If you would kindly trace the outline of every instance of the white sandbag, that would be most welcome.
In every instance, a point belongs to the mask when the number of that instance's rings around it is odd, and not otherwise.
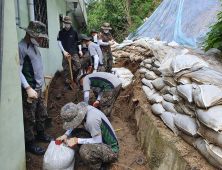
[[[195,141],[203,138],[199,137],[201,138],[195,138],[188,135],[182,132],[180,132],[179,136],[187,143],[192,146],[194,146]]]
[[[156,93],[152,95],[147,98],[148,100],[151,104],[158,103],[162,102],[163,101],[163,97]]]
[[[208,127],[218,132],[222,131],[222,105],[217,105],[219,106],[214,106],[212,107],[207,110],[197,109],[197,116],[199,121]]]
[[[154,67],[155,67],[159,68],[161,64],[160,63],[157,59],[156,61],[152,63]]]
[[[182,114],[186,114],[185,113],[182,108],[181,108],[179,104],[177,104],[175,105],[175,109],[178,113]]]
[[[152,91],[150,88],[146,86],[142,86],[142,88],[146,95],[148,97],[154,94],[155,92],[156,94],[156,91],[153,87]]]
[[[176,104],[177,102],[178,104],[178,100],[177,96],[173,96],[169,94],[165,94],[164,96],[163,94],[163,99],[168,102]]]
[[[144,67],[145,65],[143,61],[140,63],[140,67]]]
[[[217,86],[211,85],[196,85],[198,86],[193,86],[195,87],[193,92],[193,96],[195,104],[199,107],[202,108],[207,108],[215,105],[219,105],[222,104],[222,89],[218,88]]]
[[[183,100],[179,100],[178,103],[179,106],[181,107],[185,114],[186,114],[192,117],[196,117],[196,116],[195,112],[188,107],[186,106],[185,105]]]
[[[192,97],[193,85],[191,84],[187,84],[185,85],[181,85],[177,86],[177,90],[179,95],[185,99],[186,101],[191,102],[193,101]]]
[[[196,122],[195,118],[192,118],[186,115],[176,114],[176,116],[174,116],[174,122],[175,124],[180,130],[188,135],[193,136],[191,137],[196,137],[198,136],[197,132],[198,128],[198,126]]]
[[[148,71],[150,72],[146,72],[145,77],[149,80],[153,80],[159,77],[152,71]]]
[[[191,79],[186,77],[184,77],[180,78],[178,81],[177,80],[178,84],[184,85],[187,84],[191,84],[192,83]]]
[[[206,141],[204,139],[200,138],[199,138],[194,142],[194,147],[205,157],[208,162],[209,162],[217,168],[219,168],[220,170],[221,166],[209,153],[206,146]]]
[[[174,87],[178,84],[177,83],[174,79],[173,77],[169,77],[163,76],[163,79],[164,83],[171,87]]]
[[[173,131],[176,136],[178,136],[179,132],[179,130],[174,123],[174,119],[173,118],[175,115],[173,113],[169,112],[163,112],[160,116],[164,123]]]
[[[152,67],[152,71],[156,74],[159,75],[161,75],[161,71],[156,67]]]
[[[171,86],[166,86],[158,92],[160,92],[160,94],[164,94],[162,95],[169,93],[170,87]]]
[[[171,65],[174,71],[174,73],[180,72],[182,70],[192,68],[194,66],[203,66],[208,67],[208,65],[205,61],[201,59],[196,56],[192,55],[179,55],[175,57],[172,62],[172,65]]]
[[[153,104],[151,108],[151,109],[153,113],[154,114],[158,116],[162,114],[164,111],[165,113],[165,110],[162,105],[163,104],[157,103],[159,104]]]
[[[144,62],[143,63],[147,64],[151,64],[152,63],[152,59],[146,59],[142,61]]]
[[[222,148],[219,147],[212,144],[210,144],[206,142],[206,147],[209,154],[216,160],[219,165],[220,163],[220,168],[222,168]]]
[[[162,104],[165,110],[172,113],[173,114],[178,114],[175,108],[175,105],[173,103],[167,102],[164,100],[163,99]]]
[[[212,143],[221,147],[222,149],[222,133],[215,132],[215,131],[201,124],[200,123],[197,133],[204,138],[210,143]]]
[[[177,47],[180,45],[174,41],[173,41],[169,43],[168,46]]]
[[[75,151],[72,149],[66,146],[63,146],[63,144],[59,145],[57,145],[56,146],[55,141],[51,141],[51,142],[48,147],[45,153],[43,161],[43,170],[72,170],[74,169],[75,157]]]
[[[150,70],[144,69],[146,68],[141,68],[139,71],[140,74],[144,74],[148,72]]]
[[[145,64],[144,67],[150,70],[152,69],[152,65],[150,64]]]
[[[143,83],[151,89],[153,89],[153,86],[151,82],[153,81],[149,80],[145,79],[147,78],[143,78],[142,80],[142,84]]]
[[[178,91],[177,93],[177,88],[175,87],[171,87],[169,91],[170,94],[175,96],[179,96]]]
[[[152,81],[153,86],[158,90],[160,90],[166,86],[166,85],[163,80],[162,78],[156,78],[156,79]]]

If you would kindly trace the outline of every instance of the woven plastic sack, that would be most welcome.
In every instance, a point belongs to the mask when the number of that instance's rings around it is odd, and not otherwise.
[[[144,67],[150,70],[152,69],[152,65],[150,64],[145,64]]]
[[[181,85],[177,86],[177,90],[179,95],[185,99],[186,101],[191,102],[193,101],[192,95],[193,89],[193,85],[191,84],[187,84],[185,85]]]
[[[173,131],[176,136],[178,136],[179,132],[179,130],[174,123],[174,118],[175,114],[168,112],[163,112],[162,115],[160,115],[161,118],[166,125]]]
[[[217,168],[219,168],[220,170],[221,166],[209,153],[206,146],[206,141],[204,139],[200,138],[199,138],[194,142],[194,146],[201,154],[202,155],[209,161],[207,162],[209,162]]]
[[[147,98],[148,100],[151,104],[158,103],[162,102],[163,101],[163,97],[156,93],[152,95]]]
[[[163,99],[162,104],[165,110],[172,113],[173,114],[178,114],[175,108],[175,105],[173,103],[167,102],[164,100]]]
[[[179,100],[178,104],[184,112],[186,114],[192,117],[196,117],[196,116],[195,112],[188,107],[186,106],[185,105],[183,100]]]
[[[201,59],[196,56],[192,55],[178,55],[177,58],[176,56],[172,62],[172,67],[174,71],[174,73],[180,72],[181,70],[193,68],[191,67],[195,66],[199,66],[208,67],[208,65],[205,61]]]
[[[180,130],[188,135],[193,136],[191,137],[196,137],[198,136],[197,132],[198,128],[198,126],[196,122],[195,118],[192,118],[186,115],[176,114],[174,117],[174,122],[175,124]]]
[[[165,113],[165,110],[162,105],[163,104],[157,103],[159,104],[153,104],[151,108],[151,109],[153,113],[154,114],[158,116],[162,114],[164,111]]]
[[[154,94],[155,92],[156,94],[156,91],[153,87],[152,91],[150,88],[146,86],[142,86],[142,88],[146,95],[148,97]]]
[[[175,81],[173,77],[167,77],[163,76],[164,83],[171,87],[173,87],[177,86],[177,82]]]
[[[158,78],[154,80],[153,79],[152,83],[154,87],[158,90],[160,90],[166,86],[166,85],[163,80],[162,78]]]
[[[221,169],[222,167],[222,148],[219,147],[212,144],[210,144],[206,142],[206,147],[208,152],[217,162],[220,166]]]
[[[165,94],[164,96],[163,94],[163,99],[168,102],[176,104],[177,102],[178,104],[178,100],[177,96],[173,96],[169,94]]]
[[[170,87],[171,86],[166,86],[159,91],[159,92],[164,95],[165,94],[169,93]]]
[[[182,132],[180,132],[179,135],[184,141],[193,147],[194,147],[194,145],[195,141],[199,139],[200,138],[195,138],[188,135]],[[202,139],[201,136],[200,139]]]
[[[149,80],[154,80],[159,77],[152,71],[148,71],[150,72],[146,72],[145,77]]]
[[[222,149],[222,133],[215,132],[215,131],[201,124],[197,125],[199,126],[199,128],[197,132],[198,134],[204,138],[210,143],[212,143],[221,147]]]
[[[152,60],[150,59],[147,59],[143,60],[143,63],[147,64],[151,64],[152,62]]]
[[[169,91],[170,94],[175,96],[179,96],[178,91],[177,93],[177,88],[175,87],[171,87]]]
[[[59,145],[57,145],[56,146],[55,141],[51,141],[51,142],[48,147],[45,153],[43,161],[43,170],[74,170],[75,156],[75,151],[72,149],[66,146],[63,146],[63,144]]]
[[[152,70],[154,73],[160,76],[161,75],[161,71],[158,69],[160,68],[154,67],[153,66]]]
[[[222,89],[218,88],[217,86],[211,85],[201,85],[197,86],[194,86],[193,97],[195,103],[198,107],[203,108],[207,108],[215,105],[219,105],[222,104]]]
[[[184,85],[187,84],[191,84],[192,83],[191,79],[186,77],[184,77],[180,78],[178,81],[177,80],[178,84]]]
[[[153,89],[152,81],[150,80],[145,79],[147,78],[143,78],[142,81],[142,83],[149,87],[151,89]]]
[[[150,70],[144,69],[146,68],[141,68],[139,71],[140,74],[144,74],[148,72]]]
[[[197,114],[198,120],[206,126],[216,131],[217,132],[218,132],[222,131],[222,105],[217,105],[219,106],[214,106],[210,108],[207,110],[197,109]]]

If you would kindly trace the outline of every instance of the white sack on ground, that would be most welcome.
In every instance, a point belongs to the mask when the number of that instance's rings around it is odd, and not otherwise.
[[[146,68],[141,68],[139,71],[140,74],[145,74],[150,70],[144,69]]]
[[[181,70],[193,68],[191,67],[195,66],[201,66],[208,67],[208,65],[205,61],[201,59],[196,56],[192,55],[179,55],[175,57],[172,62],[172,67],[174,71],[174,73],[180,72]]]
[[[148,97],[152,95],[157,92],[153,87],[152,91],[150,88],[146,86],[142,86],[142,88],[146,95]]]
[[[222,89],[218,88],[217,86],[211,85],[199,85],[195,86],[193,93],[193,98],[196,105],[201,108],[207,108],[215,105],[219,105],[222,104]]]
[[[173,87],[177,86],[177,82],[175,81],[173,77],[169,77],[163,76],[163,79],[164,83],[171,87]]]
[[[161,71],[156,67],[152,67],[152,71],[156,74],[160,76],[161,75]]]
[[[167,102],[164,100],[163,99],[162,104],[165,110],[172,113],[173,114],[178,114],[175,108],[175,105],[173,103]]]
[[[51,142],[48,147],[45,153],[43,161],[43,170],[72,170],[74,169],[75,155],[75,151],[72,149],[68,147],[62,145],[57,145],[56,146],[55,141],[51,141]]]
[[[148,100],[151,104],[158,103],[162,102],[163,101],[163,97],[156,93],[152,95],[147,98]]]
[[[177,47],[180,45],[174,41],[173,41],[169,43],[168,42],[168,46]]]
[[[192,83],[191,79],[186,77],[184,77],[180,78],[178,81],[177,80],[178,84],[184,85],[187,84],[191,84]]]
[[[144,67],[150,70],[152,69],[152,65],[150,64],[145,64]]]
[[[218,163],[219,165],[220,163],[220,168],[222,168],[222,148],[219,147],[212,144],[210,144],[206,142],[206,147],[208,152]]]
[[[186,101],[191,102],[193,101],[192,96],[193,89],[193,85],[191,84],[187,84],[185,85],[181,85],[177,86],[177,90],[179,95],[185,99]]]
[[[152,63],[153,66],[159,68],[160,67],[160,63],[157,59],[156,61]]]
[[[192,146],[194,146],[195,141],[203,138],[199,137],[201,138],[195,138],[188,135],[182,132],[180,132],[179,136],[187,143]]]
[[[167,112],[163,112],[162,115],[160,115],[161,118],[166,125],[173,131],[176,136],[178,136],[179,132],[178,128],[175,126],[173,118],[175,115],[173,113]]]
[[[206,141],[204,139],[200,138],[198,138],[194,143],[194,147],[205,157],[208,161],[209,162],[216,167],[220,169],[221,167],[220,165],[209,153],[206,146]]]
[[[186,106],[185,105],[183,101],[184,100],[179,100],[178,105],[179,103],[180,108],[181,107],[185,114],[186,114],[192,117],[196,117],[196,116],[195,112],[188,107]]]
[[[143,78],[142,81],[142,83],[149,87],[151,89],[153,89],[153,86],[151,82],[153,81],[149,80],[145,79],[147,78]]]
[[[164,95],[165,94],[169,93],[170,87],[169,86],[165,86],[164,88],[160,90],[160,93]]]
[[[221,147],[222,149],[222,133],[215,132],[215,131],[201,124],[200,123],[197,133],[204,138],[210,143],[212,143]]]
[[[214,85],[220,87],[222,87],[222,72],[217,71],[212,68],[204,67],[200,69],[191,69],[190,68],[189,73],[187,73],[181,76],[183,77],[187,77],[192,79],[192,81],[198,84],[207,84]]]
[[[198,128],[198,126],[196,122],[195,118],[192,118],[186,115],[185,115],[178,114],[174,116],[174,122],[175,124],[180,130],[188,135],[193,136],[191,137],[196,137],[198,136],[197,132]]]
[[[162,105],[163,104],[158,104],[160,103],[156,104],[153,104],[151,108],[151,109],[153,113],[154,114],[158,116],[161,115],[164,111],[165,113],[165,110]]]
[[[166,86],[166,85],[163,80],[162,78],[158,78],[154,80],[153,79],[152,83],[154,87],[158,90],[160,90]]]
[[[146,72],[145,77],[149,80],[154,80],[159,77],[152,71],[148,71],[150,72]]]
[[[165,94],[164,96],[163,94],[163,99],[168,102],[176,104],[177,102],[178,104],[178,98],[175,96],[173,96],[169,94]]]
[[[145,65],[143,61],[140,63],[140,67],[144,67]]]
[[[207,110],[197,109],[197,116],[199,121],[208,127],[218,132],[221,131],[222,131],[222,105],[217,105],[219,106],[214,106],[210,108]]]
[[[151,64],[152,63],[152,59],[146,59],[142,62],[146,64]]]

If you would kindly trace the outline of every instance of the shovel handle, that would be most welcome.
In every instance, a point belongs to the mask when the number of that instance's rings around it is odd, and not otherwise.
[[[72,81],[73,79],[73,78],[71,66],[71,56],[67,58],[69,63],[70,71]]]

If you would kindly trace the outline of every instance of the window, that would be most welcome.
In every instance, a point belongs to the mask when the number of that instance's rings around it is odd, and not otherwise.
[[[34,0],[34,6],[35,20],[39,21],[45,24],[46,26],[46,31],[48,35],[48,27],[47,12],[47,0]],[[40,47],[45,48],[49,48],[49,40],[45,38],[44,37],[41,43],[40,42]]]

